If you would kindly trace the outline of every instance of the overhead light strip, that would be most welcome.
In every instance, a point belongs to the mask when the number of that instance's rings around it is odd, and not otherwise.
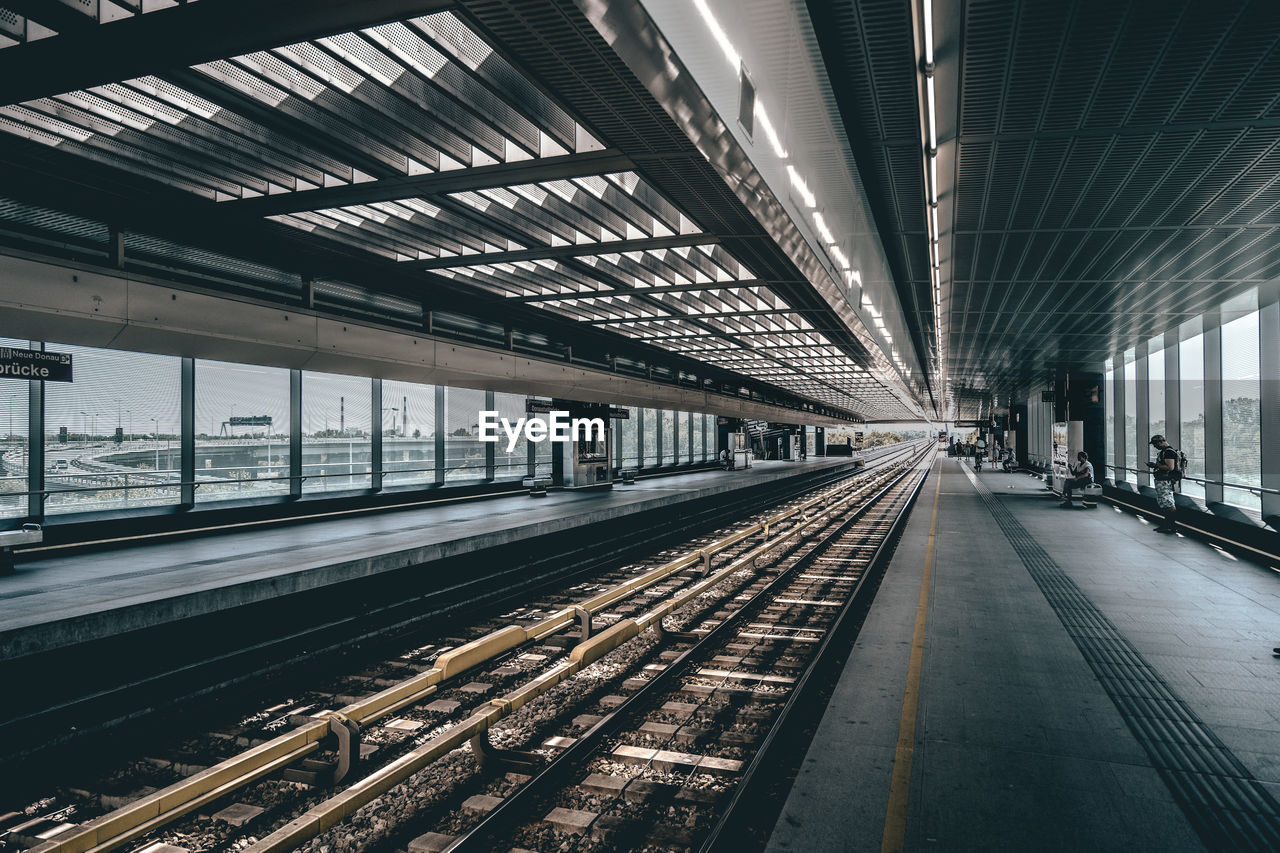
[[[933,315],[935,327],[936,379],[935,385],[940,389],[949,385],[945,377],[945,357],[941,301],[941,233],[938,214],[939,199],[937,170],[938,150],[937,123],[937,105],[934,76],[935,68],[933,14],[933,0],[922,0],[923,54],[919,72],[923,75],[927,203],[929,235],[930,281],[933,294]],[[949,412],[937,412],[941,419],[949,418]]]

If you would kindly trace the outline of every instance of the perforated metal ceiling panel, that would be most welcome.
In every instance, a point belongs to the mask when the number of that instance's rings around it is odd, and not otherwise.
[[[967,0],[958,6],[959,80],[953,222],[942,225],[952,235],[952,256],[943,262],[947,369],[964,416],[1037,380],[1057,365],[1092,365],[1140,339],[1158,334],[1280,273],[1280,5],[1273,2],[1078,2],[1010,4],[1001,0]],[[817,27],[834,79],[846,75],[840,103],[906,305],[918,305],[912,324],[926,341],[933,332],[927,285],[921,152],[911,15],[906,3],[838,0],[809,6],[831,24]]]

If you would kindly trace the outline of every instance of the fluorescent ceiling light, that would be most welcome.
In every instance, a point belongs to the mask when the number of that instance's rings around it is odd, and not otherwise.
[[[932,16],[932,0],[923,0],[924,49],[926,63],[932,64],[934,60],[933,29]]]
[[[935,118],[935,103],[934,82],[932,76],[926,77],[926,104],[928,128],[928,148],[935,151],[937,147],[936,119]]]
[[[727,59],[735,74],[740,70],[741,66],[740,56],[707,5],[706,0],[694,0],[694,5],[704,20],[708,28]]]

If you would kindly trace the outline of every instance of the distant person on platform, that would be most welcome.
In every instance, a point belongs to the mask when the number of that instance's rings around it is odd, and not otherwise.
[[[1178,452],[1170,446],[1163,435],[1154,435],[1149,443],[1156,448],[1157,456],[1156,461],[1146,463],[1152,470],[1156,495],[1156,503],[1164,517],[1162,524],[1155,528],[1156,533],[1176,533],[1176,505],[1174,497],[1174,486],[1177,479]]]
[[[719,459],[721,467],[726,470],[731,470],[731,458],[728,450],[723,448],[720,452]]]
[[[1063,498],[1060,506],[1068,508],[1072,506],[1072,494],[1073,488],[1082,488],[1093,483],[1094,479],[1094,468],[1085,451],[1078,451],[1077,456],[1077,461],[1075,465],[1068,468],[1071,476],[1066,480],[1063,491]]]

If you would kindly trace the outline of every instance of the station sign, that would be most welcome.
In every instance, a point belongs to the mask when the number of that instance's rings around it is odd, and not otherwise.
[[[11,378],[41,381],[72,382],[72,354],[5,347],[0,347],[0,378]]]
[[[625,408],[615,407],[610,406],[609,417],[612,419],[630,419],[630,410]]]
[[[1055,390],[1042,390],[1041,395],[1041,403],[1050,403],[1055,402]]]
[[[958,429],[965,428],[975,428],[979,429],[990,428],[993,422],[989,420],[959,420],[954,422],[954,426]]]
[[[272,416],[231,416],[228,422],[230,426],[271,426],[273,422]]]

